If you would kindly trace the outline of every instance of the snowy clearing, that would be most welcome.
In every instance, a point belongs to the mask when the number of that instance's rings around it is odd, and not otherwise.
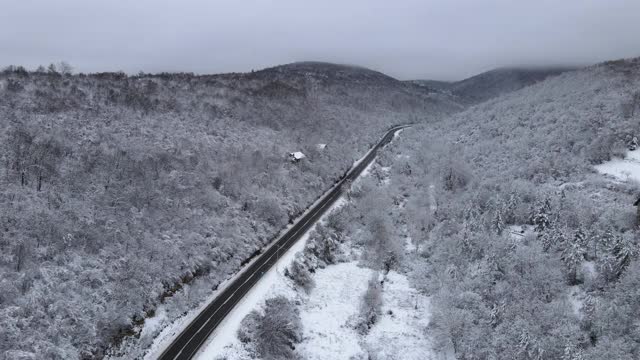
[[[602,164],[596,165],[595,168],[600,173],[612,176],[623,181],[630,180],[640,181],[640,150],[636,150],[632,151],[628,151],[627,155],[624,159],[616,158]]]
[[[384,285],[382,315],[378,321],[371,330],[366,339],[366,346],[368,353],[373,355],[373,359],[385,359],[426,360],[436,358],[426,332],[431,317],[430,299],[411,287],[406,276],[393,271],[387,275]]]
[[[373,273],[370,269],[359,267],[357,261],[329,266],[317,271],[314,277],[316,285],[308,299],[301,307],[300,315],[303,324],[304,340],[297,348],[303,357],[310,360],[337,359],[366,359],[366,355],[360,344],[360,337],[350,324],[350,320],[358,314],[361,298]]]

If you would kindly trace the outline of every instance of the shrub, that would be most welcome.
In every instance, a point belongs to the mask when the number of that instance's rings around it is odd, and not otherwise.
[[[305,247],[305,254],[314,256],[318,259],[319,265],[322,268],[328,264],[332,264],[335,263],[335,258],[338,247],[338,242],[333,233],[327,228],[319,224],[311,234]]]
[[[310,271],[304,261],[300,252],[291,266],[285,270],[285,276],[286,276],[293,280],[296,285],[301,287],[308,293],[311,291],[315,284]]]
[[[238,336],[241,341],[246,344],[250,344],[260,357],[265,360],[286,359],[294,359],[298,357],[295,353],[295,345],[302,341],[302,328],[299,313],[294,303],[282,296],[280,296],[266,300],[263,315],[254,310],[244,318],[238,331]]]
[[[382,312],[382,292],[381,285],[378,280],[378,273],[375,273],[369,281],[367,289],[364,294],[362,299],[358,322],[356,325],[356,330],[362,334],[366,334],[377,321]]]
[[[458,163],[452,163],[444,169],[442,173],[442,179],[445,190],[450,191],[455,191],[463,189],[467,186],[471,179],[471,172],[468,167],[462,164]]]
[[[22,84],[18,81],[13,79],[8,79],[7,82],[6,89],[11,92],[19,92],[23,90],[24,90],[24,88]]]

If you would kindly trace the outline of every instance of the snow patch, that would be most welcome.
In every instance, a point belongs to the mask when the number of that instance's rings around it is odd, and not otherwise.
[[[366,289],[373,271],[366,268],[358,267],[357,262],[350,262],[330,266],[317,271],[314,277],[316,285],[308,299],[301,307],[300,315],[303,324],[304,340],[297,348],[303,357],[310,360],[366,358],[364,351],[360,345],[360,337],[350,325],[349,320],[358,314],[362,295]]]
[[[640,150],[635,150],[633,151],[628,151],[626,157],[623,159],[617,158],[598,165],[594,166],[597,171],[603,174],[613,176],[613,177],[624,181],[631,180],[640,181]]]
[[[376,359],[389,359],[422,360],[435,359],[436,355],[427,336],[427,327],[430,321],[431,313],[430,299],[411,287],[407,277],[391,270],[387,275],[384,283],[382,315],[366,337],[365,344],[369,354],[375,355],[370,357]]]
[[[429,201],[429,207],[432,215],[437,211],[437,203],[435,193],[435,185],[430,183],[428,191]]]
[[[594,261],[584,261],[582,265],[583,272],[592,279],[594,279],[597,277],[597,273],[596,266]]]
[[[568,299],[571,305],[574,314],[581,320],[583,316],[582,309],[584,304],[584,300],[586,293],[577,285],[569,287],[568,295]]]
[[[416,245],[414,244],[412,239],[411,236],[406,236],[405,239],[405,251],[408,253],[412,253],[417,251],[418,250]]]
[[[166,320],[166,312],[164,307],[160,306],[156,311],[154,316],[150,318],[145,319],[144,325],[140,334],[141,337],[153,336],[155,333],[162,325]]]
[[[530,234],[534,234],[535,232],[534,227],[531,225],[510,225],[506,228],[508,229],[509,235],[512,239],[517,240],[521,240],[526,236]]]

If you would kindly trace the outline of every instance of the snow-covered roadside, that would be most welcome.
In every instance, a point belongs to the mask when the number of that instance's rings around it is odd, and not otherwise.
[[[304,249],[310,231],[308,231],[281,259],[244,298],[218,327],[197,355],[195,359],[208,360],[218,359],[239,360],[249,359],[256,355],[249,353],[236,336],[243,318],[254,310],[260,310],[266,299],[278,296],[284,296],[299,304],[300,315],[304,330],[303,342],[297,346],[298,351],[304,358],[315,359],[367,359],[368,353],[363,336],[357,333],[352,324],[359,311],[361,300],[373,270],[357,266],[357,260],[330,266],[323,269],[318,269],[314,275],[315,288],[310,295],[298,292],[294,287],[291,280],[283,275],[284,269],[292,263],[296,253]],[[374,162],[365,168],[355,184],[370,175]],[[347,202],[342,196],[332,207],[327,215]],[[403,302],[408,304],[416,299],[412,298]],[[405,277],[404,282],[408,288],[408,282]],[[398,322],[396,330],[402,326]],[[409,294],[410,290],[403,292]],[[383,336],[389,335],[383,332]]]
[[[316,226],[312,226],[287,252],[282,254],[280,260],[262,278],[228,315],[225,319],[212,334],[209,339],[217,339],[210,344],[215,352],[236,338],[236,332],[240,322],[259,302],[267,298],[266,293],[274,284],[280,285],[283,269],[290,265],[296,253],[304,248],[309,232]],[[210,303],[237,277],[241,275],[255,259],[254,259],[236,274],[219,285],[216,291],[212,292],[200,305],[172,323],[165,326],[154,340],[151,347],[143,359],[148,360],[156,359],[166,348],[175,337]],[[162,325],[165,318],[157,315],[163,314],[163,306],[159,306],[155,316],[146,321],[142,329],[142,334],[151,334]],[[343,199],[338,199],[327,212],[327,215],[344,204]],[[278,237],[285,233],[294,224],[290,224],[282,230]],[[253,303],[248,299],[256,299]],[[324,198],[323,195],[317,202]],[[204,349],[209,346],[205,344]]]
[[[206,360],[224,358],[229,360],[236,359],[244,359],[248,356],[237,338],[237,331],[243,318],[253,310],[260,308],[266,299],[279,295],[283,295],[294,300],[298,295],[290,280],[284,276],[284,269],[291,265],[297,253],[303,250],[309,234],[315,228],[315,224],[285,253],[281,257],[278,261],[242,299],[227,316],[211,335],[208,340],[197,354],[195,359]],[[323,217],[320,222],[329,214],[346,203],[342,197],[337,200]]]
[[[280,295],[283,295],[291,299],[296,299],[300,296],[293,287],[291,280],[284,276],[284,269],[290,265],[295,258],[295,254],[303,250],[309,234],[315,228],[315,224],[304,234],[302,238],[291,247],[282,257],[273,268],[268,271],[263,277],[245,296],[227,316],[223,322],[219,325],[196,355],[195,359],[202,360],[222,359],[233,360],[243,360],[251,357],[236,337],[242,319],[252,311],[261,307],[266,299]],[[346,204],[346,200],[342,195],[319,221],[323,222],[327,215]],[[369,176],[375,160],[363,170],[354,183],[356,184],[364,177]],[[361,285],[365,288],[368,280],[364,280]],[[358,164],[362,159],[353,164]],[[370,154],[366,153],[363,158]]]
[[[141,334],[152,339],[150,348],[145,354],[144,359],[155,359],[163,352],[170,343],[210,302],[214,300],[221,291],[237,277],[242,274],[251,262],[232,277],[219,284],[217,290],[213,292],[197,307],[191,310],[185,315],[168,324],[163,305],[159,306],[154,317],[150,318],[142,325]],[[291,262],[295,253],[303,249],[306,242],[306,234],[286,253],[292,256],[287,258],[288,262],[278,262],[278,267],[286,268]],[[325,199],[338,184],[335,184],[313,203],[304,213],[299,216],[300,219],[319,203]],[[361,174],[355,181],[357,183],[360,178],[368,176],[375,161],[374,161],[366,167]],[[341,197],[331,207],[325,216],[338,207],[343,205],[345,200]],[[363,161],[372,151],[373,151],[373,147],[353,164],[353,168]],[[213,334],[217,334],[221,333],[228,334],[228,331],[218,330],[226,323],[231,325],[236,323],[228,323],[226,319]],[[288,224],[275,238],[279,238],[295,224]],[[212,347],[219,349],[223,346],[218,343],[213,343]],[[231,340],[222,336],[211,336],[223,338],[222,342]],[[189,291],[189,284],[180,291]],[[402,130],[395,131],[394,140]],[[238,320],[237,318],[237,326],[242,319],[251,309]],[[122,357],[112,356],[111,360],[118,360]],[[231,337],[235,338],[236,328],[231,333]],[[234,311],[226,318],[233,318]],[[274,241],[264,249],[265,250],[276,242]],[[314,228],[307,230],[307,234]],[[154,339],[154,334],[157,334]]]

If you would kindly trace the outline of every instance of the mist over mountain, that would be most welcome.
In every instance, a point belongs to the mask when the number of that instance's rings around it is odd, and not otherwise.
[[[429,80],[415,80],[410,82],[436,91],[449,93],[457,97],[457,100],[466,104],[477,104],[506,93],[518,90],[544,80],[549,77],[555,76],[567,71],[571,71],[577,69],[574,67],[538,67],[534,68],[521,67],[501,68],[485,72],[466,79],[454,82],[449,82]]]

